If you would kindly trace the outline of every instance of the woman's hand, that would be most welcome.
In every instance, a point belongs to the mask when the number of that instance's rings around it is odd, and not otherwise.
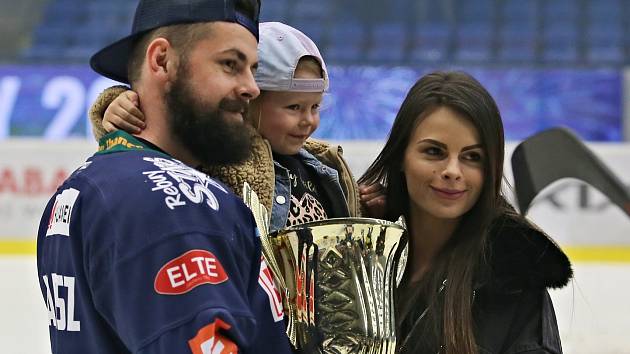
[[[108,132],[110,132],[121,129],[132,134],[138,134],[146,127],[144,115],[139,108],[139,99],[137,93],[131,90],[127,90],[119,95],[106,109],[103,119],[103,128]]]
[[[359,185],[360,201],[364,209],[367,213],[367,217],[382,219],[385,217],[386,200],[385,191],[384,187],[379,183],[375,184],[369,185]]]

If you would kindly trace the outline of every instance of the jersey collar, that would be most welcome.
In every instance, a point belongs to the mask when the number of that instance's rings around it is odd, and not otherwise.
[[[99,146],[97,154],[105,154],[124,151],[143,150],[150,150],[159,152],[170,157],[167,153],[152,143],[143,139],[135,137],[123,131],[119,130],[108,134],[99,139]]]

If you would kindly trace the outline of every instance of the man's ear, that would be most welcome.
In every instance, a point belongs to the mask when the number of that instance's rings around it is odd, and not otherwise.
[[[167,39],[159,37],[151,41],[147,48],[146,57],[148,73],[152,76],[160,81],[168,82],[169,78],[173,75],[176,67],[177,57],[175,50]]]

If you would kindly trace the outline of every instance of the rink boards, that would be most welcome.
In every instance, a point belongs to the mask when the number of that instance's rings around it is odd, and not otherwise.
[[[45,204],[56,188],[67,176],[95,151],[96,143],[86,140],[49,141],[38,139],[15,139],[0,141],[0,240],[0,255],[26,255],[35,253],[36,230]],[[569,254],[574,261],[607,262],[630,262],[630,219],[595,189],[581,182],[569,179],[557,182],[546,189],[536,198],[528,216],[554,238]],[[630,186],[630,144],[601,143],[588,145],[622,181]],[[342,141],[344,154],[356,177],[360,175],[377,155],[382,145],[382,141]],[[510,156],[515,144],[510,142],[507,148],[505,173],[509,182],[511,178]]]

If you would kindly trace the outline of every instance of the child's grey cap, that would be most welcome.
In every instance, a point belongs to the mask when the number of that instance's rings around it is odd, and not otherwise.
[[[258,51],[259,63],[255,78],[260,90],[275,91],[316,92],[323,92],[327,90],[329,85],[328,73],[323,59],[315,43],[303,33],[292,27],[279,22],[264,22],[259,24],[259,40]],[[312,56],[320,63],[323,74],[323,79],[295,79],[294,74],[299,61],[303,56]]]

